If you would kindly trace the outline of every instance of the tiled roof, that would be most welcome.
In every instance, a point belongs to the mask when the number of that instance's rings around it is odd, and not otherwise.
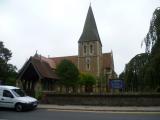
[[[52,60],[43,56],[40,56],[42,61],[47,62],[52,69],[56,69],[56,66],[55,61]]]
[[[55,65],[54,61],[51,60],[47,58],[40,56],[41,57],[37,57],[33,56],[35,57],[31,57],[31,62],[36,69],[41,75],[42,77],[54,79],[58,79],[58,76],[56,75],[54,69],[55,71]]]
[[[36,56],[30,57],[30,58],[24,65],[19,72],[18,77],[20,80],[21,78],[30,65],[31,64],[32,64],[40,78],[56,79],[59,79],[55,72],[55,68],[56,70],[55,66],[56,66],[54,61],[53,61],[49,59],[39,55],[34,55]]]
[[[19,73],[20,74],[23,74],[24,72],[27,68],[28,64],[32,63],[32,64],[40,76],[44,78],[54,79],[58,79],[58,77],[55,72],[56,66],[57,65],[63,60],[65,59],[68,60],[72,61],[72,63],[74,63],[78,68],[78,56],[68,56],[60,57],[48,58],[38,55],[31,57],[30,58],[25,64],[22,68]],[[110,69],[114,70],[114,66],[112,52],[108,53],[103,53],[102,58],[102,69]],[[22,75],[18,75],[20,76]]]
[[[112,52],[108,53],[103,53],[102,60],[103,64],[102,62],[103,66],[102,64],[103,68],[103,69],[107,69],[105,68],[110,69],[114,69],[113,59],[112,54]],[[78,65],[78,56],[65,56],[61,57],[54,57],[49,59],[53,60],[56,64],[57,66],[61,61],[65,59],[68,60],[72,61],[72,63],[74,63],[77,67]]]
[[[61,61],[65,59],[68,60],[72,61],[72,63],[74,63],[77,67],[78,65],[78,56],[66,56],[62,57],[54,57],[49,59],[53,60],[56,64],[57,66]]]

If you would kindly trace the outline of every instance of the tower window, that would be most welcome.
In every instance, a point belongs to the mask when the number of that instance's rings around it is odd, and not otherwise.
[[[90,52],[92,55],[93,51],[93,45],[90,45]]]
[[[86,46],[84,46],[84,53],[86,53]]]
[[[88,62],[87,66],[87,69],[90,70],[90,64]]]
[[[90,59],[88,57],[86,60],[86,69],[89,70],[90,70]]]

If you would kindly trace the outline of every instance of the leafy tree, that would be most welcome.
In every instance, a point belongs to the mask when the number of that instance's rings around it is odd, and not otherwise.
[[[11,51],[4,47],[3,43],[4,42],[0,41],[0,60],[6,62],[7,63],[10,59],[12,56],[12,55]]]
[[[64,85],[64,87],[65,85],[67,90],[65,91],[69,92],[69,87],[72,87],[74,90],[74,88],[78,83],[79,75],[79,71],[77,67],[72,62],[68,60],[62,60],[58,66],[57,67],[56,71],[58,75],[60,78],[60,84]]]
[[[123,70],[122,74],[121,72],[118,78],[124,80],[125,76],[125,72]]]
[[[97,84],[96,83],[96,80],[94,76],[88,73],[81,73],[80,75],[80,79],[79,83],[80,85],[84,85],[85,87],[85,91],[88,92],[93,92],[93,85]]]
[[[149,62],[146,66],[145,75],[146,82],[148,87],[153,90],[156,90],[160,85],[160,8],[158,8],[154,11],[153,15],[150,25],[149,32],[148,32],[144,41],[145,41],[146,48],[146,52],[149,53]]]
[[[139,54],[135,56],[135,57],[131,59],[129,63],[126,65],[125,70],[121,75],[120,77],[123,79],[125,79],[126,87],[127,90],[132,91],[141,91],[143,90],[145,86],[144,87],[145,83],[144,78],[145,73],[144,68],[145,70],[145,66],[148,62],[148,53],[141,53],[143,54]]]
[[[130,61],[126,66],[125,69],[124,73],[121,74],[121,77],[124,77],[125,81],[126,81],[127,89],[134,91],[155,91],[155,90],[159,91],[160,81],[160,8],[158,8],[154,11],[153,16],[150,25],[149,31],[146,36],[144,40],[146,47],[146,53],[144,53],[137,55],[133,58]]]
[[[4,47],[3,43],[4,42],[0,41],[0,81],[1,79],[3,83],[9,85],[15,85],[16,80],[15,82],[16,74],[17,74],[16,71],[16,67],[11,64],[8,64],[8,62],[12,56],[12,55],[11,51]]]
[[[146,36],[144,40],[146,47],[146,52],[150,53],[151,52],[153,54],[157,54],[159,52],[160,54],[160,8],[158,8],[154,11],[153,15],[150,25],[149,31]]]

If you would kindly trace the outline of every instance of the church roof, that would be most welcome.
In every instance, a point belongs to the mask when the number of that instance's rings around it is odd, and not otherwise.
[[[99,41],[101,44],[101,42],[98,31],[94,16],[91,6],[90,5],[88,11],[84,26],[83,31],[78,42],[89,41]]]
[[[113,69],[114,71],[114,64],[112,52],[108,52],[110,53],[103,53],[102,56],[102,65],[103,69]],[[78,56],[65,56],[61,57],[56,57],[48,58],[54,61],[57,66],[61,61],[65,59],[68,60],[72,61],[72,63],[74,63],[77,67],[78,65]]]
[[[56,66],[57,65],[63,60],[66,59],[72,61],[72,63],[74,63],[78,68],[78,56],[70,56],[58,57],[48,58],[38,55],[34,55],[36,56],[30,57],[30,58],[24,65],[20,71],[19,72],[18,78],[21,78],[24,74],[25,72],[28,68],[30,64],[32,64],[37,73],[40,77],[41,78],[58,79],[59,79],[55,72]],[[102,69],[110,69],[114,70],[114,64],[112,52],[108,52],[110,53],[103,53],[102,56]]]
[[[56,64],[57,66],[61,61],[65,59],[68,60],[72,61],[72,63],[74,63],[77,67],[78,65],[78,56],[66,56],[62,57],[54,57],[49,59],[53,60]]]

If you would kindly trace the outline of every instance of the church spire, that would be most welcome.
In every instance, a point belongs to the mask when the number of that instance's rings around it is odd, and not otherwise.
[[[99,41],[102,46],[98,31],[95,20],[91,5],[92,4],[90,4],[87,15],[84,26],[83,31],[80,38],[78,42],[81,43],[79,42],[88,41]]]

